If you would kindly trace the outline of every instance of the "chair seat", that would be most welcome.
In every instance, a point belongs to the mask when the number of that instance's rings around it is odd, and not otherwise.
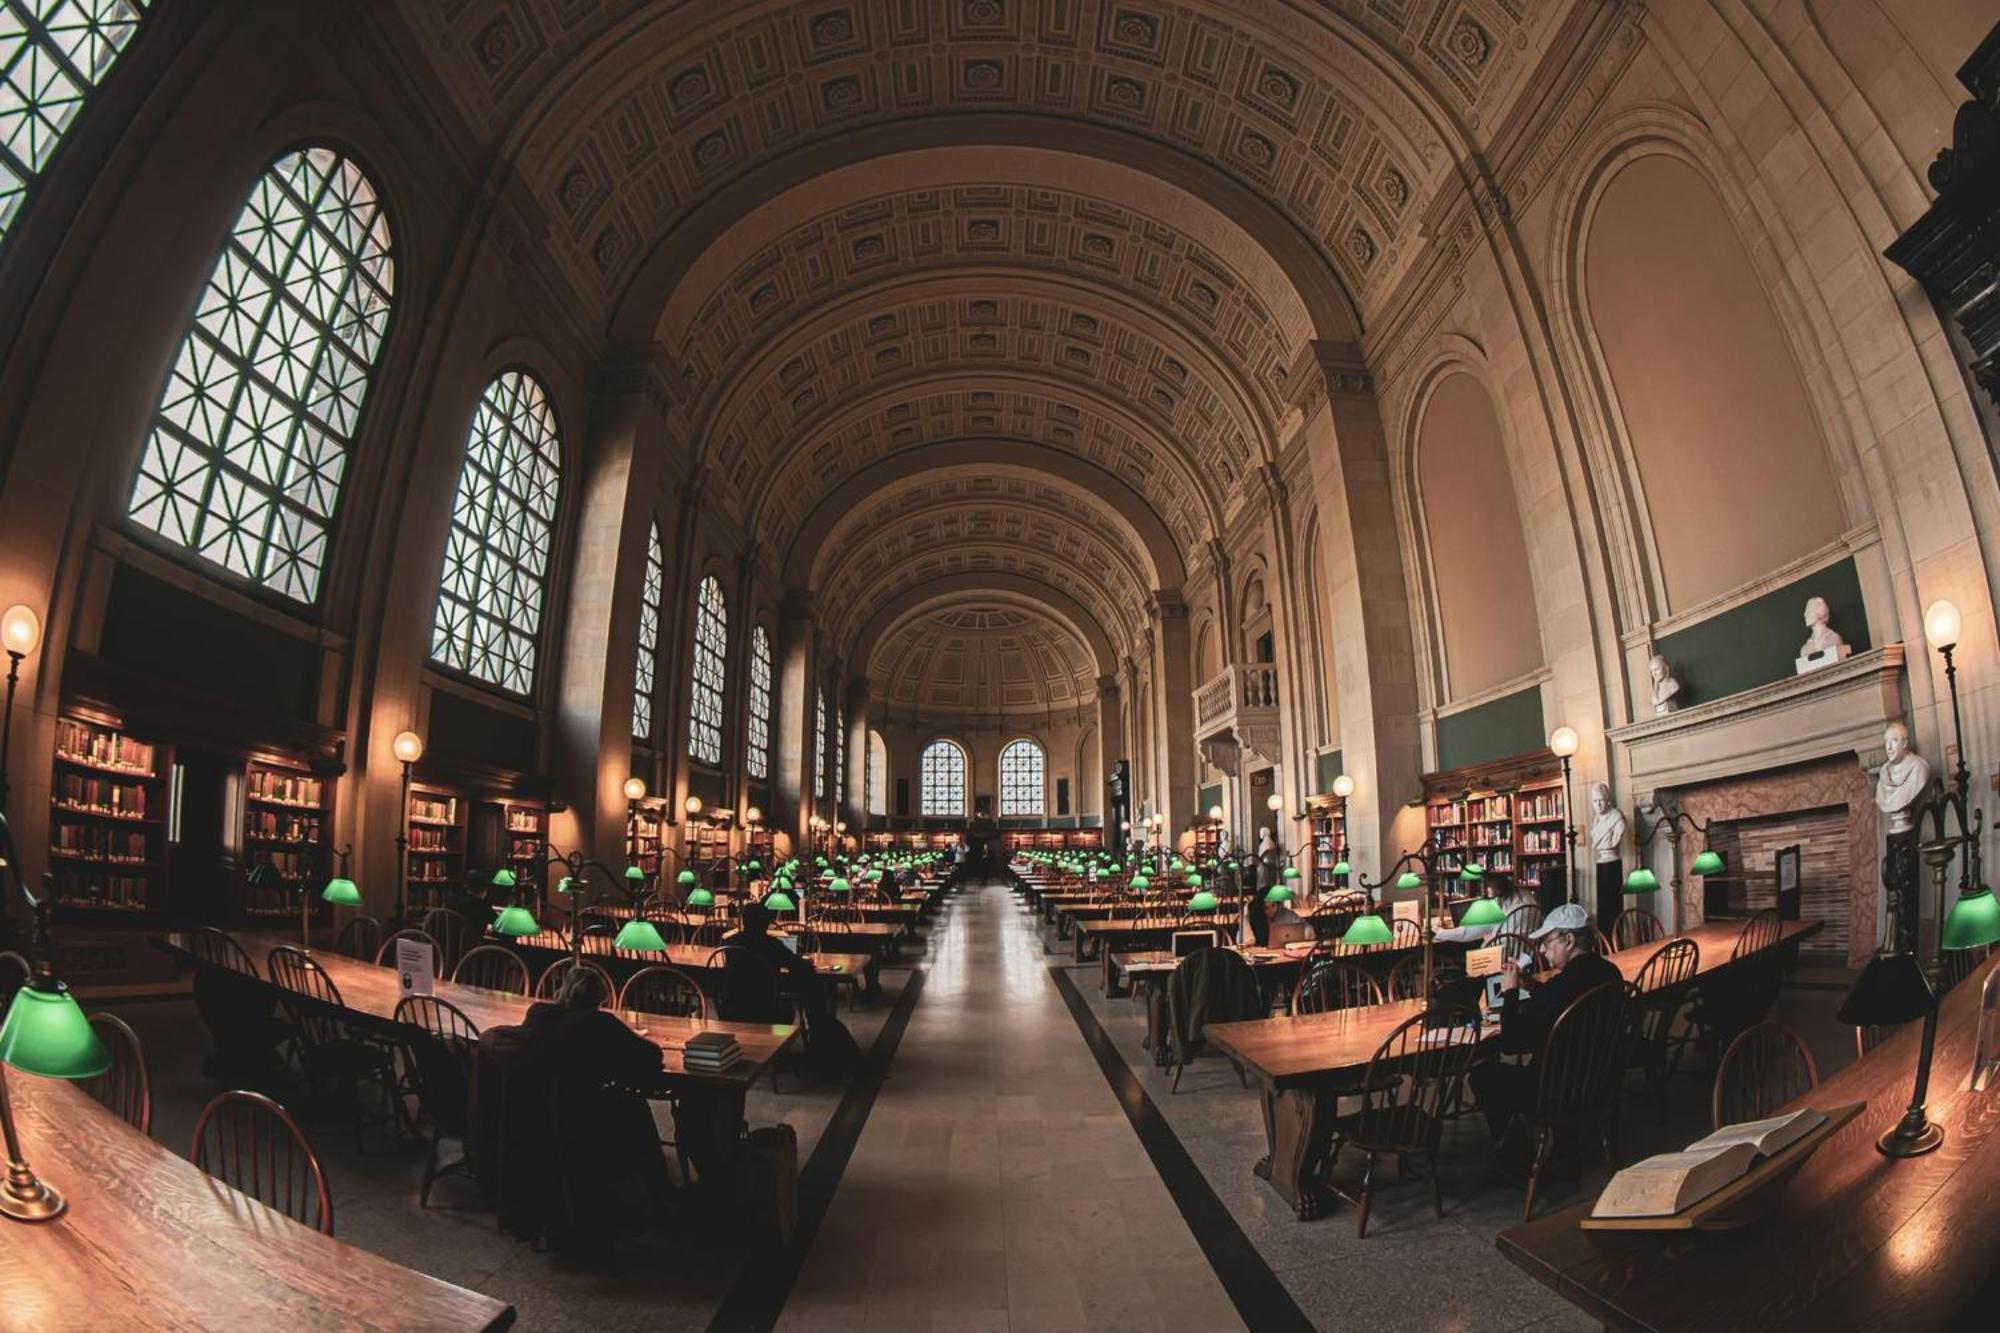
[[[306,1049],[304,1058],[309,1071],[322,1077],[368,1077],[387,1071],[393,1064],[392,1054],[384,1047],[353,1039],[341,1039]]]
[[[1378,1111],[1366,1116],[1358,1113],[1335,1117],[1334,1134],[1356,1148],[1380,1152],[1424,1152],[1435,1140],[1440,1122],[1420,1106],[1405,1105]]]

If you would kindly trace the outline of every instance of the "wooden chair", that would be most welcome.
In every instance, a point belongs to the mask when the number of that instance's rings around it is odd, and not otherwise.
[[[217,1179],[302,1224],[332,1236],[334,1229],[332,1202],[321,1166],[304,1132],[281,1105],[258,1092],[237,1090],[220,1093],[202,1110],[194,1130],[190,1156],[193,1164]]]
[[[480,1036],[479,1029],[455,1006],[434,996],[408,996],[399,1001],[393,1014],[396,1021],[418,1031],[406,1041],[410,1085],[417,1098],[421,1118],[430,1124],[431,1138],[420,1190],[420,1207],[426,1207],[434,1180],[457,1171],[470,1171],[474,1161],[468,1144],[456,1162],[440,1167],[441,1142],[450,1137],[466,1144],[469,1133],[473,1053]]]
[[[1413,1015],[1387,1036],[1371,1058],[1359,1089],[1361,1109],[1355,1114],[1336,1118],[1327,1166],[1331,1169],[1343,1148],[1351,1145],[1367,1155],[1357,1194],[1349,1196],[1358,1207],[1357,1236],[1365,1238],[1373,1192],[1376,1162],[1379,1155],[1395,1154],[1400,1178],[1406,1175],[1411,1156],[1423,1159],[1422,1177],[1430,1182],[1436,1216],[1443,1217],[1441,1186],[1437,1164],[1438,1148],[1448,1109],[1457,1103],[1478,1042],[1478,1014],[1473,1010],[1445,1009],[1443,1026],[1427,1030],[1427,1015]]]
[[[348,1025],[338,987],[316,961],[299,949],[284,944],[273,949],[266,962],[272,980],[278,986],[291,1026],[294,1045],[311,1094],[316,1097],[321,1085],[348,1087],[357,1152],[362,1149],[365,1121],[361,1110],[359,1092],[363,1082],[379,1083],[390,1105],[390,1114],[401,1118],[393,1048],[359,1037]]]
[[[1401,959],[1390,971],[1384,989],[1387,999],[1391,1002],[1424,998],[1422,992],[1423,960],[1420,954]],[[1430,988],[1434,992],[1452,981],[1462,979],[1465,975],[1463,969],[1453,965],[1439,963],[1434,958]]]
[[[1990,945],[1972,949],[1940,951],[1938,988],[1941,995],[1962,981],[1990,956],[1995,946]]]
[[[617,1008],[650,1014],[705,1019],[707,1015],[707,1001],[698,983],[688,974],[673,966],[662,964],[643,968],[628,978],[618,996]]]
[[[1742,1031],[1730,1044],[1718,1064],[1712,1091],[1712,1124],[1717,1130],[1728,1124],[1765,1118],[1787,1103],[1813,1089],[1818,1083],[1816,1066],[1805,1044],[1790,1028],[1776,1022],[1762,1021]]]
[[[82,1082],[81,1086],[89,1095],[142,1133],[149,1134],[152,1115],[149,1072],[139,1037],[128,1024],[114,1015],[98,1013],[90,1015],[89,1024],[111,1057],[111,1064],[104,1074]]]
[[[766,959],[739,945],[725,945],[712,951],[705,961],[705,968],[717,984],[712,1003],[712,1015],[722,1020],[758,1023],[792,1021],[792,1006],[784,996],[778,972]]]
[[[1418,922],[1403,918],[1390,921],[1392,936],[1389,947],[1396,948],[1419,947],[1422,941],[1422,927]]]
[[[452,973],[452,982],[524,996],[530,992],[530,980],[525,962],[511,950],[499,945],[480,945],[467,952],[459,961]]]
[[[1653,1095],[1661,1101],[1661,1113],[1665,1115],[1664,1086],[1669,1071],[1668,1046],[1674,1024],[1688,998],[1690,985],[1699,967],[1699,946],[1691,939],[1679,937],[1666,941],[1648,958],[1631,985],[1627,1014],[1630,1032],[1625,1068],[1642,1068]]]
[[[1488,947],[1498,947],[1501,951],[1500,955],[1503,960],[1518,959],[1525,956],[1532,960],[1539,960],[1540,952],[1539,945],[1524,934],[1510,934],[1502,932],[1494,935],[1488,942]]]
[[[1645,908],[1631,907],[1624,910],[1613,920],[1612,941],[1617,951],[1632,948],[1662,940],[1666,937],[1665,927],[1655,914]]]
[[[251,957],[233,937],[215,927],[201,927],[189,934],[189,950],[199,961],[257,979],[261,974]]]
[[[442,953],[441,971],[448,972],[454,969],[459,959],[479,942],[471,922],[463,914],[440,906],[427,912],[422,922],[422,929],[435,943]]]
[[[377,965],[393,968],[396,964],[396,945],[399,940],[408,939],[427,944],[432,948],[433,977],[440,980],[445,974],[445,955],[435,938],[421,928],[405,928],[395,932],[384,939],[375,959]]]
[[[1545,914],[1539,904],[1530,903],[1515,907],[1507,913],[1497,933],[1527,936],[1542,925]]]
[[[383,923],[371,916],[360,916],[347,921],[338,932],[333,950],[337,954],[360,961],[369,962],[374,961],[380,952],[383,936]]]
[[[608,971],[601,965],[586,958],[580,962],[565,956],[554,961],[545,969],[535,983],[533,998],[540,1000],[549,1000],[554,998],[565,974],[573,967],[581,967],[596,972],[602,980],[607,1000],[618,994],[618,987]]]
[[[1355,963],[1327,960],[1303,971],[1292,998],[1293,1015],[1322,1013],[1385,1003],[1384,989],[1373,975]]]
[[[1732,960],[1741,960],[1762,950],[1775,947],[1782,939],[1782,927],[1777,911],[1773,908],[1765,908],[1754,913],[1747,919],[1736,940],[1732,950]]]
[[[1556,1132],[1566,1128],[1595,1138],[1608,1164],[1613,1159],[1610,1140],[1611,1104],[1621,1066],[1626,1028],[1626,984],[1608,981],[1578,997],[1554,1022],[1535,1065],[1538,1078],[1533,1108],[1519,1119],[1534,1136],[1535,1147],[1524,1199],[1523,1222],[1530,1220],[1538,1182]]]
[[[1765,1018],[1776,1002],[1782,981],[1783,958],[1776,947],[1782,938],[1782,927],[1775,909],[1762,909],[1747,919],[1732,946],[1730,965],[1714,972],[1698,984],[1686,1028],[1677,1050],[1696,1043],[1715,1055],[1741,1033]]]

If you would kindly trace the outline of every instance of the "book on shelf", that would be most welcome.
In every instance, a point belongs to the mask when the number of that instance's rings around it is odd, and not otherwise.
[[[304,807],[318,807],[321,803],[321,780],[304,775],[253,767],[248,775],[248,795],[255,800]]]
[[[1807,1107],[1785,1115],[1726,1126],[1692,1143],[1683,1151],[1655,1155],[1614,1174],[1590,1214],[1598,1218],[1661,1217],[1679,1214],[1748,1173],[1759,1159],[1774,1155],[1827,1122],[1827,1116],[1817,1108]]]
[[[155,747],[111,729],[65,718],[58,721],[55,750],[58,760],[129,771],[139,776],[155,777]]]

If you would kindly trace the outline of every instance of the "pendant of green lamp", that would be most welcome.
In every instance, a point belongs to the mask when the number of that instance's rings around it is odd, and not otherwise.
[[[1718,875],[1725,871],[1725,861],[1722,854],[1711,849],[1702,851],[1695,859],[1691,867],[1692,874],[1705,876]]]
[[[509,938],[520,938],[537,934],[540,928],[531,910],[525,906],[517,903],[503,908],[494,921],[492,929],[496,935]]]
[[[1194,891],[1186,904],[1189,912],[1212,912],[1219,906],[1217,896],[1204,886],[1199,877],[1190,875],[1188,884]]]
[[[712,891],[701,885],[692,870],[681,870],[675,879],[682,891],[684,904],[689,907],[707,908],[713,906],[714,900]]]
[[[1400,890],[1417,889],[1423,887],[1423,878],[1415,872],[1406,870],[1398,877],[1395,887]]]
[[[1356,918],[1342,937],[1341,943],[1352,946],[1385,944],[1391,942],[1392,934],[1390,928],[1380,915],[1371,913],[1362,915]]]
[[[1295,897],[1294,891],[1284,884],[1280,883],[1267,891],[1264,896],[1264,901],[1268,903],[1275,903],[1286,904],[1294,901]]]
[[[667,946],[654,924],[643,918],[634,917],[623,926],[613,941],[614,949],[638,952],[665,952]]]
[[[1343,856],[1331,868],[1330,873],[1335,876],[1342,877],[1352,876],[1351,863]]]
[[[1623,885],[1623,894],[1628,895],[1641,895],[1657,892],[1660,886],[1656,875],[1649,869],[1643,866],[1635,869],[1626,876]]]
[[[828,884],[828,891],[832,893],[843,894],[851,892],[852,885],[846,877],[836,877]]]
[[[763,904],[768,911],[780,914],[794,912],[798,905],[786,890],[786,886],[778,886],[766,897]]]
[[[328,881],[321,895],[325,902],[336,906],[359,907],[364,903],[355,882],[345,876],[336,876]]]
[[[40,974],[17,991],[0,1026],[0,1063],[33,1075],[72,1080],[93,1078],[109,1070],[111,1058],[67,988],[52,975]],[[18,1153],[11,1153],[8,1189],[0,1195],[0,1213],[22,1221],[47,1221],[62,1213],[66,1205],[61,1193],[35,1178]],[[8,1145],[12,1149],[15,1137],[11,1109],[0,1109],[5,1114]]]
[[[2000,941],[2000,902],[1988,886],[1981,885],[1961,893],[1946,917],[1940,936],[1940,948],[1946,950],[1961,950],[1982,947]]]
[[[636,864],[629,864],[622,875],[629,887],[634,888],[643,883],[646,877],[646,872]]]
[[[1490,897],[1483,896],[1473,900],[1459,924],[1469,927],[1480,927],[1498,925],[1504,923],[1505,915],[1498,901]]]

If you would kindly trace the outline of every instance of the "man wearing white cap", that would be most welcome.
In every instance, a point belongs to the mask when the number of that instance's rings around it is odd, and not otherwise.
[[[1501,1051],[1538,1057],[1554,1022],[1577,998],[1605,983],[1624,984],[1619,968],[1596,953],[1589,914],[1578,904],[1566,903],[1554,908],[1529,938],[1539,943],[1552,975],[1538,982],[1526,975],[1512,957],[1502,963]],[[1516,1115],[1532,1105],[1539,1076],[1533,1064],[1515,1065],[1496,1062],[1476,1066],[1470,1073],[1470,1082],[1495,1144],[1500,1145]]]

